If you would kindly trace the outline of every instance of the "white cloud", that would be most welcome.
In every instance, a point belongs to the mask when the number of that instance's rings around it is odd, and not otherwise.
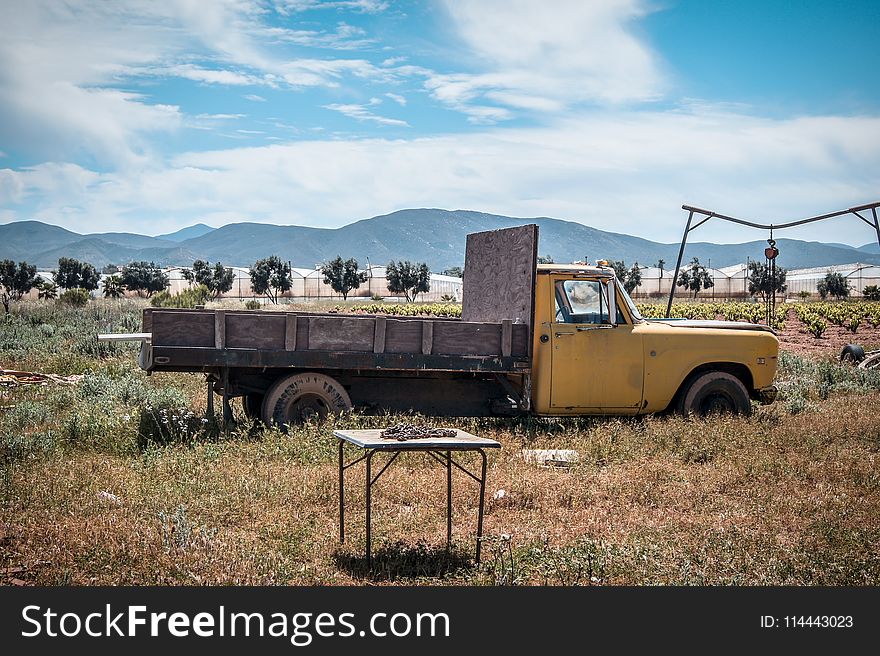
[[[367,105],[353,104],[335,104],[325,105],[323,108],[338,112],[355,120],[362,121],[372,122],[381,125],[409,127],[409,124],[403,120],[384,117],[373,113],[366,107],[378,105],[374,101],[379,99],[373,98]]]
[[[385,93],[386,97],[392,100],[397,103],[401,106],[407,106],[407,100],[404,96],[394,93]]]
[[[19,173],[7,168],[5,169],[0,169],[0,203],[6,204],[21,203],[24,189],[24,184]]]
[[[425,86],[435,98],[481,122],[492,122],[512,117],[512,112],[500,111],[492,112],[485,106],[476,111],[468,111],[474,105],[486,105],[486,101],[509,108],[541,112],[557,112],[581,103],[629,103],[656,99],[663,91],[665,83],[655,56],[630,30],[631,23],[649,13],[649,4],[644,0],[558,0],[552,3],[536,3],[529,0],[444,0],[455,30],[472,56],[477,73],[429,73]]]
[[[253,102],[267,102],[266,98],[256,94],[247,94],[242,97]]]
[[[336,30],[332,32],[313,30],[297,30],[279,27],[267,28],[262,32],[269,37],[284,42],[292,43],[306,47],[327,48],[337,50],[351,50],[363,48],[375,45],[375,40],[366,37],[366,32],[361,28],[343,23],[338,24]]]
[[[233,120],[246,117],[246,114],[220,114],[200,114],[196,115],[197,120],[198,119],[216,121]]]
[[[880,183],[880,117],[821,117],[772,120],[699,105],[674,112],[596,112],[540,129],[496,129],[475,133],[411,139],[317,140],[180,155],[166,166],[130,172],[96,174],[76,167],[47,167],[13,173],[20,218],[40,217],[76,229],[87,216],[97,229],[143,229],[144,225],[173,229],[206,217],[330,226],[407,207],[436,207],[472,209],[516,216],[552,216],[666,242],[679,240],[684,219],[680,204],[689,203],[734,216],[769,221],[799,218],[875,200]],[[832,229],[819,225],[793,236],[861,244],[873,238],[866,226],[854,220]],[[709,223],[692,237],[701,240],[757,239],[762,234]],[[82,216],[65,213],[64,207],[82,207]],[[37,204],[33,213],[23,209],[30,198]]]
[[[388,3],[384,0],[276,0],[275,5],[279,12],[286,14],[311,10],[330,9],[341,9],[350,10],[359,13],[378,13],[384,11],[388,8]]]
[[[156,102],[151,96],[150,78],[158,76],[174,76],[204,84],[278,88],[337,87],[347,78],[390,81],[395,74],[364,59],[332,59],[298,58],[271,48],[279,41],[265,21],[270,8],[264,0],[174,0],[158,3],[129,0],[111,2],[32,0],[21,3],[0,3],[0,62],[0,143],[27,154],[32,161],[90,157],[107,166],[143,166],[144,160],[156,157],[153,147],[155,133],[172,132],[188,124],[176,106]],[[367,39],[360,28],[340,22],[333,33],[311,37],[344,48]],[[349,10],[380,10],[380,3],[344,3]],[[265,100],[255,94],[247,94],[248,100]],[[123,86],[136,83],[141,93]]]
[[[143,72],[152,75],[170,75],[204,83],[234,86],[275,85],[274,79],[270,76],[257,76],[239,72],[219,69],[209,69],[187,64],[182,64],[159,69],[151,69]]]

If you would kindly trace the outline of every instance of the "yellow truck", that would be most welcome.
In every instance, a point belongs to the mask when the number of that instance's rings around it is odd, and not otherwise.
[[[140,366],[148,371],[200,372],[206,375],[210,392],[222,395],[225,414],[231,415],[230,399],[241,396],[246,414],[280,426],[355,408],[368,412],[415,411],[434,416],[541,415],[640,415],[668,410],[705,415],[714,412],[750,413],[752,400],[768,404],[776,398],[774,383],[779,342],[770,327],[725,321],[645,320],[606,264],[537,265],[538,226],[528,225],[468,235],[461,319],[270,311],[144,309]]]

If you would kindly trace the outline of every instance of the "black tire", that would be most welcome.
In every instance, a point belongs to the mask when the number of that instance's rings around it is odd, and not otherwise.
[[[267,393],[263,402],[261,414],[266,423],[283,428],[290,424],[296,425],[312,419],[322,420],[332,414],[341,414],[351,410],[352,404],[349,396],[343,386],[331,377],[316,373],[301,373],[286,377],[276,382]]]
[[[840,356],[840,361],[855,364],[861,362],[865,357],[865,351],[862,346],[854,344],[849,344],[842,349]]]
[[[245,416],[250,419],[259,420],[261,419],[261,410],[265,395],[260,393],[250,393],[242,396],[242,405]]]
[[[747,416],[751,414],[751,404],[747,389],[739,379],[728,373],[716,371],[710,371],[697,376],[693,379],[683,391],[679,399],[678,408],[679,413],[686,415],[692,414],[703,418],[714,413],[742,415]]]

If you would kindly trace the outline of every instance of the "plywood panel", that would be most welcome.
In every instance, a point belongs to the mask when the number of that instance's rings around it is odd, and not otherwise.
[[[309,350],[366,351],[373,352],[374,343],[374,326],[375,320],[371,318],[351,318],[339,316],[335,317],[321,317],[309,318]]]
[[[235,348],[281,350],[285,349],[286,323],[286,318],[282,313],[266,313],[226,314],[226,348]]]
[[[162,346],[215,347],[215,320],[213,312],[169,312],[154,310],[152,314],[152,344]]]
[[[525,226],[471,234],[467,236],[467,240],[463,288],[462,320],[474,322],[500,322],[504,318],[530,325],[533,314],[534,282],[536,271],[538,235],[538,226],[531,224]]]
[[[433,354],[440,355],[501,355],[501,326],[497,324],[467,323],[462,322],[456,323],[437,322],[434,326],[433,343]]]
[[[394,319],[388,318],[386,321],[385,344],[385,353],[420,353],[422,345],[422,329],[421,325],[422,321],[416,321],[409,318]]]

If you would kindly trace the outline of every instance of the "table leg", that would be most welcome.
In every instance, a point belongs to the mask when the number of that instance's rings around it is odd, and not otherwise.
[[[487,458],[485,453],[482,449],[478,449],[482,459],[480,485],[479,510],[478,517],[476,555],[476,562],[479,566],[481,557],[481,544],[483,524],[485,490],[487,467]]]
[[[450,549],[452,540],[452,462],[451,451],[446,451],[447,465],[447,553]]]
[[[371,489],[372,485],[371,462],[374,452],[370,451],[367,456],[366,463],[365,493],[366,511],[366,557],[367,569],[371,570],[372,565],[371,546]]]
[[[344,463],[343,458],[344,454],[343,449],[344,445],[344,441],[340,439],[339,448],[338,476],[339,484],[339,506],[340,528],[340,543],[344,543],[345,536],[344,523]]]

